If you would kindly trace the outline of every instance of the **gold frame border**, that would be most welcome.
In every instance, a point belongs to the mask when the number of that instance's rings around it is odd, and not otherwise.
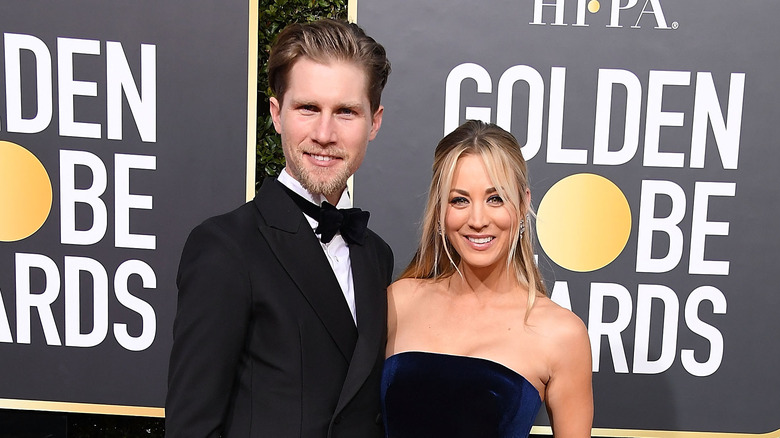
[[[135,406],[129,406],[85,403],[63,402],[10,399],[0,398],[0,408],[20,410],[51,411],[56,412],[102,414],[130,416],[153,417],[163,418],[165,414],[164,408],[158,408]]]
[[[357,4],[358,0],[348,0],[348,10],[347,8],[348,21],[353,23],[357,23]]]
[[[640,438],[741,438],[780,438],[780,429],[771,432],[754,434],[748,433],[703,432],[686,431],[653,430],[631,429],[592,428],[591,433],[592,437]],[[543,435],[552,435],[552,431],[550,426],[533,426],[530,434]]]
[[[246,156],[247,160],[246,171],[246,200],[248,201],[254,198],[255,192],[257,132],[257,87],[258,73],[259,9],[258,0],[249,0],[248,55],[248,72],[247,125],[247,149]]]
[[[357,23],[357,0],[348,0],[347,9],[347,20],[351,23]],[[349,196],[351,204],[354,205],[355,203],[354,188],[354,178],[355,178],[354,174],[348,178],[347,183],[347,190],[350,196]]]

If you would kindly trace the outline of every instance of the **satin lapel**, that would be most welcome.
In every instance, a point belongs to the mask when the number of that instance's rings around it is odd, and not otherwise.
[[[320,319],[341,351],[347,361],[351,360],[357,336],[357,332],[343,294],[336,278],[316,237],[298,208],[275,180],[265,180],[254,200],[265,222],[261,221],[258,225],[279,262],[288,273]]]
[[[385,279],[379,277],[379,268],[373,264],[378,262],[374,253],[368,249],[368,240],[365,245],[350,245],[350,254],[354,288],[355,292],[358,333],[358,338],[336,411],[339,412],[354,396],[368,377],[384,347],[384,336],[386,329],[386,310],[387,304]]]

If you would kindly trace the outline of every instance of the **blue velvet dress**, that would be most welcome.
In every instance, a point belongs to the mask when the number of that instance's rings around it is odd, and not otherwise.
[[[498,363],[485,359],[436,353],[411,351],[395,354],[386,360],[382,378],[381,395],[386,437],[391,438],[527,438],[541,404],[541,400],[537,389],[521,375]]]

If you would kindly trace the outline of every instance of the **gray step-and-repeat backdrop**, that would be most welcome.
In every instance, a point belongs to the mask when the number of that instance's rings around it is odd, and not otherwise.
[[[0,9],[0,265],[0,408],[52,410],[163,416],[167,368],[176,298],[175,276],[181,249],[189,231],[204,218],[239,206],[253,190],[256,84],[257,0],[136,1],[68,0],[54,2],[1,0]]]
[[[497,123],[518,137],[530,167],[533,204],[538,212],[539,264],[556,301],[573,309],[587,324],[592,344],[595,400],[594,436],[620,436],[780,436],[780,319],[778,206],[780,114],[780,2],[773,0],[730,1],[694,0],[438,0],[412,1],[358,0],[356,21],[387,48],[394,69],[383,98],[384,124],[355,180],[355,203],[372,211],[372,226],[393,246],[400,270],[413,254],[430,174],[433,150],[441,137],[469,117]],[[535,433],[549,433],[547,417],[541,414]]]

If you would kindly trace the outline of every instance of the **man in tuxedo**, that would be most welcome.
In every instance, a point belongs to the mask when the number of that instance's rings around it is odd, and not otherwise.
[[[304,437],[367,438],[383,436],[380,413],[379,390],[386,332],[386,286],[391,282],[393,259],[391,249],[378,235],[365,228],[368,213],[351,209],[346,181],[359,167],[382,122],[381,93],[391,69],[383,48],[357,26],[332,19],[288,26],[278,35],[269,59],[269,82],[275,95],[269,101],[275,129],[280,133],[287,166],[277,179],[265,179],[254,200],[229,213],[206,220],[192,231],[184,247],[177,280],[179,291],[166,406],[166,428],[168,437]]]

